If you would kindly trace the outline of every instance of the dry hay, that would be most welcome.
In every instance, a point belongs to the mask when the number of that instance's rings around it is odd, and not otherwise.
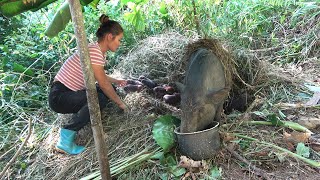
[[[122,60],[115,69],[127,78],[136,78],[142,75],[154,80],[159,83],[165,83],[177,81],[185,72],[184,65],[180,58],[184,55],[184,48],[188,43],[192,42],[194,38],[188,38],[182,35],[177,33],[171,32],[172,33],[163,34],[158,36],[150,37],[142,41],[125,56],[121,58]]]

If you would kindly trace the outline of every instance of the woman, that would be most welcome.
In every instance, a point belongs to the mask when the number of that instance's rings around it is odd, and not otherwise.
[[[90,122],[90,119],[88,107],[85,87],[83,75],[80,63],[79,53],[77,52],[68,58],[56,75],[49,95],[49,105],[52,110],[58,113],[74,113],[71,122],[64,124],[60,130],[60,138],[56,146],[58,151],[70,154],[78,154],[84,151],[85,147],[76,145],[74,142],[77,131],[78,131]],[[104,54],[109,50],[115,52],[120,45],[120,41],[123,36],[123,30],[118,22],[111,20],[106,15],[102,15],[99,19],[101,23],[99,28],[96,33],[98,41],[88,45],[89,52],[91,63],[95,78],[99,85],[97,89],[100,110],[106,106],[108,98],[117,104],[121,109],[126,110],[126,105],[121,100],[113,88],[112,83],[122,86],[126,85],[126,81],[115,79],[105,74],[104,67],[106,63]]]

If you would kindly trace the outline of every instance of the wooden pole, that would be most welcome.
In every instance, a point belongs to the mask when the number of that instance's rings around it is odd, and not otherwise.
[[[103,180],[111,180],[110,170],[108,156],[108,151],[106,143],[104,140],[104,133],[102,128],[100,108],[99,107],[98,98],[96,89],[95,80],[91,65],[89,56],[87,38],[85,33],[83,16],[82,11],[81,5],[79,0],[68,0],[73,23],[74,25],[74,30],[76,38],[78,53],[79,51],[81,65],[84,76],[85,83],[87,92],[88,105],[90,114],[91,124],[94,138],[95,146],[99,163],[100,168],[101,176]]]

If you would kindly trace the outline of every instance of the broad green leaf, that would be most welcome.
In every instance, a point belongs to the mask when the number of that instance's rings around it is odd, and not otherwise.
[[[32,76],[34,75],[34,73],[31,69],[27,69],[27,68],[20,64],[14,63],[13,66],[13,71],[17,72],[24,73],[27,75]]]
[[[145,18],[141,12],[139,4],[138,6],[135,4],[129,1],[128,6],[131,10],[132,8],[132,12],[128,12],[124,14],[124,18],[135,27],[136,30],[140,31],[144,31],[145,29]]]
[[[173,147],[175,143],[175,138],[174,129],[179,125],[180,121],[179,119],[171,115],[165,115],[160,117],[154,122],[152,133],[153,133],[153,137],[158,145],[165,151],[166,151]]]
[[[305,143],[298,143],[297,147],[296,148],[296,152],[297,154],[307,158],[310,156],[310,151],[309,147],[307,147],[303,144]]]

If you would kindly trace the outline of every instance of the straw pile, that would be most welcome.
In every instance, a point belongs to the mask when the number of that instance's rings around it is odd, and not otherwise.
[[[185,52],[184,48],[187,44],[192,42],[198,38],[188,38],[177,33],[167,33],[154,37],[150,37],[146,39],[141,42],[134,48],[129,52],[127,56],[120,58],[122,59],[118,66],[114,69],[121,72],[122,75],[127,78],[136,78],[142,75],[154,80],[158,83],[165,83],[177,81],[180,81],[185,72],[185,62],[181,61],[181,59]]]

